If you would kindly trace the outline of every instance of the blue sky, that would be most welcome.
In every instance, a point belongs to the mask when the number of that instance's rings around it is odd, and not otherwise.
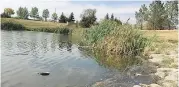
[[[25,7],[27,7],[30,12],[31,8],[35,6],[39,8],[39,15],[43,15],[41,14],[44,8],[45,9],[49,9],[50,13],[50,16],[54,11],[55,13],[55,8],[58,15],[60,15],[63,11],[63,13],[68,16],[72,11],[75,15],[75,19],[80,20],[80,15],[84,9],[91,8],[96,9],[97,11],[96,15],[98,19],[98,21],[102,19],[103,19],[106,14],[107,13],[111,14],[113,13],[115,17],[119,18],[120,20],[124,22],[129,18],[130,18],[129,22],[133,24],[135,23],[135,11],[138,11],[141,5],[144,4],[148,5],[152,2],[150,1],[114,1],[73,1],[49,0],[2,0],[0,4],[0,12],[3,12],[3,9],[8,7],[12,8],[16,11],[20,6]],[[17,14],[13,15],[16,16],[16,15]]]

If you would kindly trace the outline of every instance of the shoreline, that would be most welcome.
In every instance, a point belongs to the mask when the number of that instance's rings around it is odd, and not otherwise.
[[[170,51],[170,54],[163,54],[165,53],[160,54],[152,53],[149,57],[149,59],[147,59],[146,63],[144,63],[145,68],[149,70],[148,74],[144,74],[140,73],[140,69],[136,69],[134,73],[136,74],[134,75],[130,75],[128,76],[133,76],[134,80],[138,81],[134,78],[137,78],[142,77],[144,81],[146,77],[152,79],[148,79],[148,80],[152,80],[154,81],[148,84],[144,83],[132,84],[128,85],[128,83],[120,83],[121,79],[121,74],[117,74],[113,76],[112,77],[102,81],[97,82],[92,85],[92,87],[125,87],[178,87],[178,66],[177,68],[178,60],[178,49],[173,50],[175,51]],[[162,62],[169,58],[173,60],[169,66],[167,67],[165,63]],[[139,66],[140,68],[144,66]]]

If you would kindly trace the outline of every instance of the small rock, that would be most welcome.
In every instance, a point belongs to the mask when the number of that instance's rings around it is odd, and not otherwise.
[[[158,67],[157,72],[169,72],[173,70],[173,68],[159,68]]]
[[[135,85],[132,87],[142,87],[139,85]]]
[[[162,87],[160,85],[156,84],[150,84],[150,87]]]
[[[170,74],[169,72],[169,75],[165,77],[165,80],[168,80],[177,81],[178,74],[177,76],[178,73],[171,72]]]
[[[163,82],[162,85],[162,87],[177,87],[176,84],[174,84],[170,82]]]
[[[149,59],[149,61],[156,64],[160,64],[161,63],[163,59],[161,58],[157,58],[153,57],[155,58]]]
[[[100,87],[104,86],[104,83],[102,82],[97,82],[91,87]]]
[[[162,79],[164,79],[165,75],[165,73],[163,72],[156,72],[155,75],[158,76]]]

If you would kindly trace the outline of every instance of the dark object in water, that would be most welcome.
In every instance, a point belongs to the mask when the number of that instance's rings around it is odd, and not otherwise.
[[[40,74],[38,75],[46,76],[50,74],[49,72],[42,72],[37,74]]]

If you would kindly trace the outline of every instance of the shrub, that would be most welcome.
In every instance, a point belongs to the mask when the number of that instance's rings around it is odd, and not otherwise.
[[[88,29],[85,36],[87,38],[85,38],[88,43],[95,43],[100,40],[101,40],[112,31],[117,27],[117,23],[115,21],[105,20],[103,21],[98,25],[92,27]]]
[[[140,31],[136,29],[132,29],[132,27],[127,25],[122,25],[124,26],[121,26],[117,28],[113,31],[107,36],[106,36],[104,40],[98,43],[102,43],[101,44],[97,46],[101,49],[106,49],[106,53],[109,54],[115,54],[120,56],[121,57],[133,57],[141,55],[141,54],[144,50],[144,49],[148,44],[148,39],[144,37]]]
[[[114,64],[115,67],[119,67],[131,65],[138,62],[135,61],[137,61],[142,57],[140,57],[143,53],[145,48],[149,43],[149,42],[148,38],[145,37],[139,29],[133,29],[132,26],[127,24],[123,25],[118,25],[116,22],[108,20],[106,20],[97,25],[98,26],[94,26],[88,30],[87,30],[85,39],[89,44],[94,46],[91,46],[95,48],[94,53],[99,55],[100,54],[104,56],[100,58],[98,56],[97,59],[110,65],[113,64]],[[122,61],[126,61],[125,64],[121,64]]]
[[[17,23],[9,22],[3,22],[5,23],[1,23],[1,29],[4,30],[25,30],[25,27],[22,25]]]
[[[1,18],[10,18],[12,17],[7,14],[3,12],[2,14],[1,12]]]

